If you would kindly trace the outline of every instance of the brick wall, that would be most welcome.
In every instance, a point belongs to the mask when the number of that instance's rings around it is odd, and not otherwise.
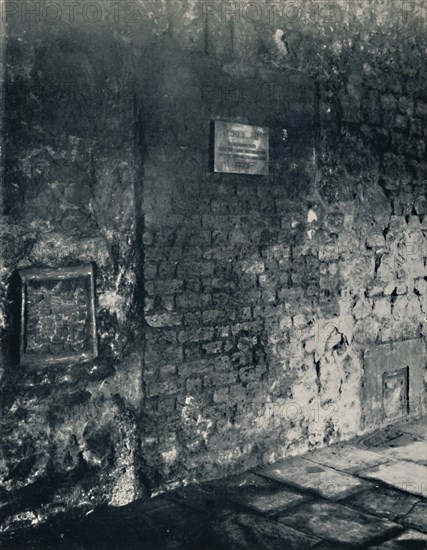
[[[360,34],[361,22],[344,11],[338,12],[353,30],[319,28],[298,21],[285,28],[287,54],[276,40],[275,27],[258,26],[258,53],[243,17],[236,26],[232,45],[222,31],[226,22],[213,4],[208,19],[207,44],[186,42],[184,29],[179,40],[186,53],[172,55],[170,47],[153,55],[157,72],[148,70],[149,80],[141,76],[141,90],[154,89],[154,101],[149,91],[143,92],[146,153],[143,197],[145,305],[144,413],[142,445],[151,474],[159,483],[204,478],[235,471],[369,431],[390,419],[370,414],[372,400],[382,400],[382,387],[366,387],[365,355],[382,343],[413,343],[414,350],[423,340],[425,310],[425,263],[425,134],[422,124],[425,93],[420,36],[407,43],[410,28],[403,26],[397,3],[378,33],[375,17],[362,28],[371,32]],[[210,174],[208,167],[208,122],[216,117],[269,126],[272,137],[271,177]],[[423,406],[425,364],[412,363],[411,413],[418,414]],[[181,22],[192,37],[198,18]]]

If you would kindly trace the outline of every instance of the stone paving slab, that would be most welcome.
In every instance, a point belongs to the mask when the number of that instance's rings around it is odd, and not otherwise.
[[[226,548],[230,550],[303,550],[311,547],[319,541],[319,538],[300,531],[292,527],[258,515],[246,514],[242,513],[227,517],[222,521],[217,522],[213,527],[213,532],[218,541],[218,548]]]
[[[272,513],[294,505],[308,498],[290,487],[286,487],[276,481],[248,472],[244,474],[206,483],[200,486],[191,486],[175,491],[173,498],[199,511],[203,510],[206,514],[218,509],[229,503],[231,503],[264,513]]]
[[[404,517],[412,511],[417,504],[423,504],[425,501],[419,497],[409,494],[403,492],[390,487],[379,486],[348,497],[340,501],[340,503],[351,508],[355,508],[363,512],[382,517],[394,521],[401,517]]]
[[[181,488],[173,492],[171,496],[174,500],[186,506],[190,509],[205,513],[206,514],[211,514],[216,511],[223,509],[226,503],[226,499],[224,494],[217,493],[207,490],[203,487],[199,486],[186,486],[188,487]]]
[[[425,535],[416,531],[412,530],[408,530],[392,540],[385,542],[381,544],[368,547],[372,550],[404,550],[402,549],[411,550],[425,550],[427,547],[427,539]]]
[[[284,489],[277,489],[272,492],[270,491],[263,493],[256,493],[252,494],[250,492],[242,497],[238,496],[236,500],[246,506],[257,511],[266,513],[275,512],[296,504],[305,500],[304,496],[285,487]]]
[[[364,478],[378,480],[395,487],[400,490],[425,497],[427,497],[427,467],[413,462],[399,460],[379,465],[369,469],[361,471],[358,475]]]
[[[398,424],[399,429],[405,433],[411,434],[421,438],[427,441],[427,423],[425,419],[417,420],[405,423]]]
[[[402,527],[395,523],[354,510],[336,503],[322,502],[316,502],[302,505],[278,515],[277,520],[298,529],[303,530],[310,534],[337,544],[365,545],[374,540],[381,540],[403,531]]]
[[[403,517],[399,519],[399,522],[414,528],[419,531],[427,533],[427,502],[424,500],[417,503],[410,512]]]
[[[207,482],[203,485],[210,486],[216,486],[221,485],[233,488],[238,488],[246,486],[267,487],[271,485],[271,481],[255,473],[249,471],[241,474],[236,475],[223,478],[209,482]]]
[[[392,459],[411,461],[426,465],[427,463],[427,441],[415,441],[406,445],[398,446],[375,448],[376,451],[381,452],[384,459],[384,461]]]
[[[382,448],[387,446],[392,447],[398,447],[405,446],[414,442],[422,440],[421,436],[417,434],[404,432],[396,427],[392,427],[383,431],[377,432],[363,439],[362,443],[373,451],[377,448]]]
[[[387,460],[380,453],[364,448],[353,445],[339,444],[326,448],[306,454],[304,458],[311,461],[340,470],[348,472],[353,472],[379,464]]]
[[[273,487],[282,487],[277,482],[252,472],[248,471],[238,475],[225,477],[220,479],[202,483],[200,487],[205,491],[218,499],[227,499],[232,498],[237,491],[242,491],[249,490],[249,488],[256,490],[267,489]]]
[[[426,542],[427,540],[427,535],[416,530],[408,530],[403,533],[394,540],[401,541],[406,541],[417,540]]]
[[[326,466],[322,466],[304,458],[289,458],[281,461],[261,469],[257,470],[259,474],[280,482],[321,495],[326,498],[333,499],[342,498],[352,493],[369,487],[365,482],[353,476]]]
[[[235,476],[204,484],[203,486],[205,490],[215,494],[216,498],[224,500],[264,513],[271,513],[285,508],[307,499],[307,496],[302,494],[296,490],[289,487],[284,487],[282,483],[248,472],[239,476]]]

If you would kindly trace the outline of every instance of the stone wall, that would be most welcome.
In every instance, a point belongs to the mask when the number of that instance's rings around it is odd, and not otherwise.
[[[77,505],[87,507],[99,502],[125,503],[143,494],[145,487],[138,470],[142,361],[142,345],[135,335],[142,333],[142,314],[137,297],[140,293],[141,254],[138,242],[140,230],[136,219],[138,158],[134,150],[136,120],[132,86],[126,86],[129,65],[125,51],[116,44],[109,29],[94,25],[84,28],[64,24],[52,25],[42,21],[30,23],[14,18],[8,22],[6,81],[4,216],[2,222],[2,309],[5,321],[2,327],[1,406],[1,429],[0,470],[2,493],[1,517],[29,509],[26,519],[38,522],[46,513]],[[93,360],[82,360],[89,331],[84,281],[76,279],[44,280],[44,269],[61,277],[65,271],[89,265],[94,267],[95,299],[98,355]],[[19,349],[21,282],[29,268],[38,269],[41,279],[27,290],[28,314],[25,362]],[[58,358],[69,355],[77,357],[66,363]]]
[[[5,435],[0,464],[6,491],[6,513],[19,509],[19,498],[38,483],[50,483],[49,501],[60,507],[103,502],[122,504],[144,493],[146,484],[155,492],[184,482],[215,477],[355,436],[390,421],[381,411],[373,416],[370,404],[383,397],[381,364],[372,377],[372,360],[380,344],[396,350],[396,357],[414,357],[425,348],[426,286],[426,83],[424,17],[400,2],[334,3],[319,11],[319,3],[300,2],[295,13],[288,2],[279,14],[245,11],[231,18],[228,4],[188,2],[123,5],[116,13],[108,3],[99,3],[101,12],[76,12],[71,25],[65,13],[52,25],[43,11],[30,22],[12,10],[8,15],[5,216],[3,224],[3,308],[2,425]],[[27,267],[68,267],[92,262],[95,269],[98,358],[63,365],[21,365],[16,341],[19,294],[16,272]],[[270,173],[268,177],[211,173],[209,127],[213,119],[225,119],[270,127]],[[421,413],[425,361],[401,364],[410,374],[409,414]],[[42,502],[27,505],[37,517],[44,517]]]

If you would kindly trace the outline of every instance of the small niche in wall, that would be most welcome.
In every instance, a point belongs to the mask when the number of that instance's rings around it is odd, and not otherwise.
[[[30,268],[19,271],[22,284],[21,300],[20,364],[52,364],[94,359],[97,355],[96,325],[95,316],[93,265],[81,265],[76,267],[62,268]]]
[[[383,405],[385,418],[393,420],[406,416],[409,412],[409,366],[396,371],[383,373]]]

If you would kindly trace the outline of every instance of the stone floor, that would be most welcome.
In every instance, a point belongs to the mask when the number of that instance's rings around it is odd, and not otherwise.
[[[81,550],[87,549],[198,550],[284,550],[360,548],[383,549],[427,549],[427,425],[423,419],[395,425],[360,441],[331,447],[296,458],[291,458],[235,477],[193,486],[143,502],[136,502],[125,507],[100,509],[84,517],[61,516],[42,526],[3,535],[0,539],[0,549],[47,549]]]

